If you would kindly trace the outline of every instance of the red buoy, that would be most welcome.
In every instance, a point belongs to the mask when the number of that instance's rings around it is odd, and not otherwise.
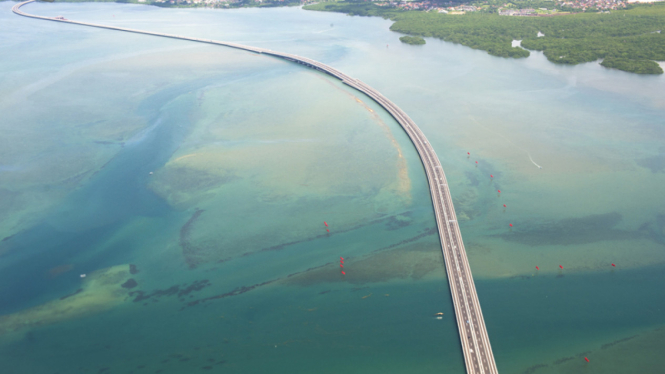
[[[511,224],[508,225],[511,227],[513,227],[513,225]]]
[[[326,229],[327,232],[330,232],[329,229]]]
[[[562,269],[563,269],[563,266],[561,265],[558,266]]]
[[[324,221],[324,224],[327,228],[328,226],[328,225],[326,221]]]
[[[478,161],[475,161],[476,164],[478,164]]]
[[[506,208],[506,204],[503,204],[503,207]]]
[[[341,274],[345,275],[346,273],[343,271],[341,271]]]
[[[467,152],[467,155],[470,155],[470,152]]]
[[[498,193],[501,193],[501,190],[498,190]]]
[[[490,175],[491,178],[493,178],[493,175]]]
[[[344,267],[343,264],[339,264],[341,265],[339,266],[343,268]]]
[[[586,357],[584,357],[585,361],[588,362],[589,362],[589,359]]]
[[[343,261],[345,259],[343,257],[339,257],[341,258],[339,259]]]
[[[613,267],[615,267],[615,264],[613,263],[610,265]]]
[[[536,270],[539,270],[539,268],[540,267],[536,266]]]

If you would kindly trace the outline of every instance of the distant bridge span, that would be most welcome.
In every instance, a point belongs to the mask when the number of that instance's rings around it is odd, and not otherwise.
[[[134,33],[219,45],[277,57],[303,65],[330,75],[340,80],[345,84],[367,95],[386,110],[400,125],[408,135],[415,146],[425,169],[428,180],[440,238],[442,254],[444,259],[455,311],[467,373],[472,374],[498,374],[488,335],[458,224],[446,178],[437,155],[425,136],[407,114],[380,93],[359,80],[351,77],[327,65],[304,57],[233,43],[125,28],[74,21],[58,17],[45,17],[24,13],[20,8],[36,0],[30,0],[15,5],[11,10],[18,15],[38,19]]]

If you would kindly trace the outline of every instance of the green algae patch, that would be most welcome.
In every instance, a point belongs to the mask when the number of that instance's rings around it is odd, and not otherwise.
[[[342,270],[336,262],[314,269],[290,276],[282,281],[286,285],[309,287],[316,284],[329,283],[350,283],[356,285],[361,285],[378,282],[418,280],[434,277],[439,280],[445,279],[445,269],[438,243],[423,240],[415,243],[408,243],[395,248],[379,251],[360,258],[345,258],[344,266]],[[422,237],[435,234],[435,231],[425,233]],[[345,271],[345,275],[341,274],[341,270]],[[421,236],[413,239],[420,240]]]
[[[69,320],[91,316],[110,309],[125,302],[128,294],[128,289],[125,285],[132,284],[136,285],[136,281],[132,281],[131,276],[130,265],[126,264],[103,269],[87,274],[78,290],[46,303],[32,308],[7,315],[0,316],[0,337],[17,333],[34,328],[50,325]]]
[[[216,190],[225,184],[230,182],[236,177],[230,172],[224,171],[216,172],[199,168],[185,166],[189,163],[179,163],[179,159],[198,156],[196,154],[190,154],[181,157],[168,164],[164,167],[155,172],[153,179],[150,181],[149,186],[155,193],[164,198],[174,207],[184,209],[194,205],[205,198],[214,196]]]

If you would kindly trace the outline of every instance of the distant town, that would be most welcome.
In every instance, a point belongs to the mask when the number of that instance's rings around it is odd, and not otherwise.
[[[232,7],[255,6],[277,6],[296,5],[308,3],[312,1],[288,0],[136,0],[140,3],[144,3],[162,6],[193,6],[216,7]]]
[[[360,3],[372,3],[378,7],[406,10],[432,11],[454,15],[459,15],[471,12],[497,13],[503,16],[550,16],[559,14],[563,15],[571,12],[598,11],[607,11],[625,9],[627,5],[627,0],[586,0],[564,1],[547,1],[553,6],[534,8],[527,8],[521,7],[512,2],[496,5],[496,2],[478,1],[461,4],[460,0],[452,1],[383,1],[378,2],[366,0]],[[163,6],[198,7],[232,7],[255,6],[278,6],[314,4],[324,1],[314,0],[134,0],[134,2]]]

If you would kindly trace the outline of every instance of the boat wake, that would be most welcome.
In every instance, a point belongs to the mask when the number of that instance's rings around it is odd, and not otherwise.
[[[542,166],[538,165],[532,158],[530,154],[527,152],[526,152],[529,157],[530,161],[536,166],[540,169],[542,169]]]
[[[528,157],[532,164],[536,166],[537,168],[542,169],[543,167],[535,162],[529,152],[525,149],[517,145],[511,141],[511,140],[500,133],[493,131],[487,127],[480,124],[473,116],[469,116],[469,118],[479,126],[490,132],[492,132],[499,136],[511,144],[516,148],[522,151],[527,154]]]

